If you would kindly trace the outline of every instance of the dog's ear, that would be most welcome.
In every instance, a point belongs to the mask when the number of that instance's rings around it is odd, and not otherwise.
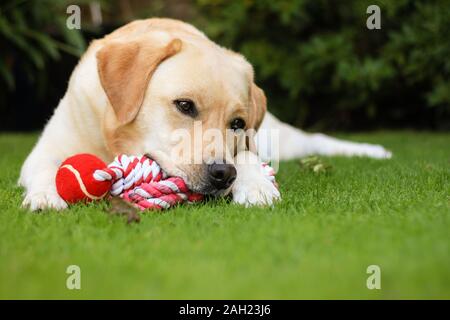
[[[257,131],[262,122],[267,109],[267,102],[266,97],[263,90],[258,87],[257,85],[252,82],[251,84],[250,93],[250,127]]]
[[[101,84],[115,113],[118,122],[123,125],[133,121],[138,113],[143,101],[147,87],[152,75],[159,64],[165,59],[175,54],[181,50],[182,43],[180,39],[175,39],[164,45],[156,44],[149,41],[116,42],[105,45],[102,49],[97,52],[97,64]]]

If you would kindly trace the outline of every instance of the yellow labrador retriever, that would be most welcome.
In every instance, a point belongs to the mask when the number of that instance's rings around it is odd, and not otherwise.
[[[263,92],[254,82],[253,68],[243,56],[221,47],[211,41],[201,32],[189,24],[169,19],[148,19],[130,23],[99,40],[93,41],[72,74],[67,91],[44,130],[41,137],[22,167],[19,183],[26,189],[23,205],[32,210],[51,208],[64,209],[67,205],[56,192],[54,180],[57,168],[64,159],[76,153],[93,153],[109,163],[117,154],[149,154],[171,175],[182,176],[192,190],[206,194],[223,195],[231,191],[235,202],[246,205],[270,205],[280,198],[279,191],[262,175],[255,150],[237,149],[234,145],[235,139],[225,139],[229,131],[264,128],[278,131],[283,143],[258,139],[258,149],[263,158],[273,158],[275,148],[280,159],[287,159],[313,153],[328,154],[363,155],[381,158],[390,157],[390,153],[380,146],[341,141],[322,135],[309,135],[281,122],[266,112],[266,99]],[[192,147],[187,157],[174,155],[173,151],[179,142],[172,134],[181,129],[191,137],[187,144]],[[225,143],[224,147],[212,151],[204,147],[208,142],[206,136],[195,134],[199,126],[201,134],[211,129],[219,132]]]

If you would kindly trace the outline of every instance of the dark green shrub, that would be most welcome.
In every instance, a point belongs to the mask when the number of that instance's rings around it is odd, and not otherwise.
[[[71,30],[66,27],[66,20],[69,16],[66,12],[67,7],[73,2],[69,0],[35,0],[31,1],[17,0],[1,0],[0,5],[0,112],[2,116],[0,122],[0,130],[21,130],[40,129],[64,94],[70,73],[74,65],[86,48],[86,41],[81,31],[76,29]],[[74,2],[77,6],[89,2],[88,0]],[[87,29],[82,20],[83,32]]]
[[[264,0],[252,1],[198,0],[199,18],[196,24],[203,29],[213,39],[226,46],[243,53],[255,67],[258,81],[265,90],[268,96],[271,110],[285,120],[297,125],[319,129],[359,129],[378,126],[448,127],[450,111],[450,43],[449,39],[450,21],[449,1],[443,0],[422,0],[381,1],[351,0],[342,1],[322,0],[302,0],[282,1]],[[381,7],[382,30],[367,30],[366,25],[366,8],[373,3]]]
[[[50,61],[60,59],[61,50],[79,57],[85,48],[85,41],[78,30],[70,30],[66,28],[66,9],[71,1],[65,0],[19,1],[15,0],[3,0],[0,6],[0,75],[2,83],[2,87],[11,90],[15,88],[15,81],[13,68],[18,68],[21,73],[26,74],[30,81],[35,82],[37,76]]]

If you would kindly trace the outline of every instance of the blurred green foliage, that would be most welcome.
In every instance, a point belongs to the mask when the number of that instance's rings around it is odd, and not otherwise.
[[[318,129],[341,129],[404,125],[440,128],[448,128],[450,111],[450,36],[450,5],[448,0],[398,0],[394,1],[354,0],[339,1],[325,0],[248,0],[240,1],[218,0],[197,0],[199,15],[196,25],[202,29],[213,39],[244,54],[255,67],[257,81],[265,90],[270,102],[270,109],[284,120],[300,126]],[[366,28],[367,6],[377,4],[381,9],[381,30],[370,30]]]
[[[19,73],[27,76],[29,81],[33,83],[41,83],[46,79],[44,69],[50,61],[59,59],[62,51],[78,56],[82,54],[86,46],[85,41],[79,30],[69,30],[66,26],[66,20],[68,16],[66,9],[71,2],[67,0],[46,0],[34,1],[12,0],[3,0],[0,4],[0,77],[3,90],[14,90],[16,83],[13,73]]]

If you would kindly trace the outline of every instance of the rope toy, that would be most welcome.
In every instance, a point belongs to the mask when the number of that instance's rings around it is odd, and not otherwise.
[[[67,203],[88,202],[102,199],[109,195],[115,197],[120,197],[141,210],[152,209],[156,210],[167,209],[183,202],[197,202],[203,200],[203,195],[190,191],[183,179],[179,177],[169,177],[156,162],[147,156],[134,156],[118,155],[111,164],[107,165],[99,158],[90,154],[78,154],[66,159],[58,169],[55,180],[58,193]],[[263,162],[261,169],[265,176],[276,186],[274,170],[267,164]]]

